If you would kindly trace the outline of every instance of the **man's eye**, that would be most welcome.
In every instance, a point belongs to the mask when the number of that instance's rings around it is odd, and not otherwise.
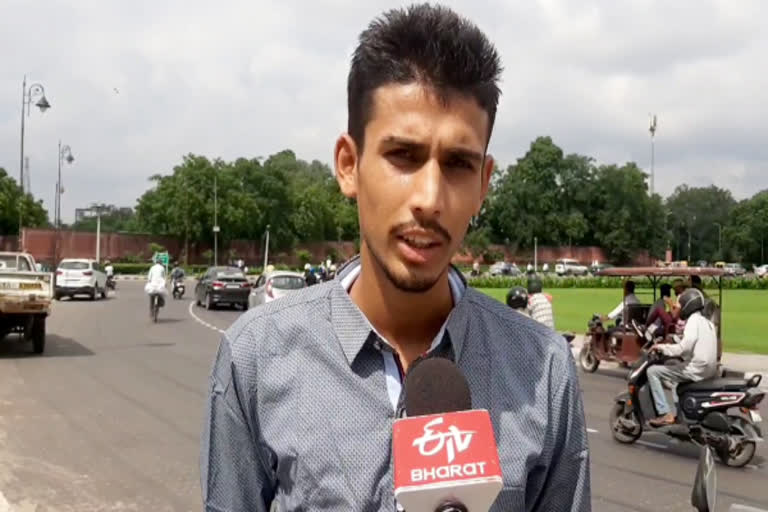
[[[473,170],[474,168],[472,164],[468,160],[461,158],[452,158],[446,162],[446,166],[450,168],[464,169],[469,170]]]
[[[414,160],[415,157],[412,151],[408,149],[400,148],[402,149],[396,149],[389,152],[388,156],[396,158],[410,160]]]

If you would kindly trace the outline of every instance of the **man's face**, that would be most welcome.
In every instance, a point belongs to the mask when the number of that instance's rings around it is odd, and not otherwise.
[[[343,163],[343,136],[336,148],[337,174],[343,193],[357,199],[361,232],[365,250],[395,286],[403,291],[422,292],[430,289],[446,270],[453,255],[461,244],[472,216],[478,212],[487,192],[488,181],[493,165],[492,159],[484,155],[488,133],[488,116],[473,98],[457,95],[441,98],[420,84],[393,84],[378,88],[374,93],[372,114],[365,130],[364,149],[352,162]]]

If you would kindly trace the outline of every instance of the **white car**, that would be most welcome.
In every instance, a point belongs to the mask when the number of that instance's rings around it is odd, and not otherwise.
[[[587,275],[588,271],[587,267],[585,265],[581,265],[577,260],[573,259],[569,259],[561,259],[556,261],[555,270],[556,274],[560,276],[569,275]]]
[[[295,272],[285,271],[273,271],[261,275],[254,285],[248,299],[248,307],[249,309],[259,305],[268,303],[295,291],[306,287],[307,284],[303,274]]]
[[[60,262],[56,271],[54,296],[57,301],[64,297],[73,297],[77,295],[87,295],[93,300],[107,297],[106,274],[102,266],[93,259],[65,259]]]
[[[763,264],[763,265],[755,267],[755,273],[758,278],[764,278],[768,277],[768,264]]]

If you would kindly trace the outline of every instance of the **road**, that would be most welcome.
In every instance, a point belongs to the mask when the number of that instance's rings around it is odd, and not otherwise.
[[[234,311],[208,311],[192,306],[191,300],[171,301],[161,312],[161,321],[154,325],[149,322],[146,303],[140,283],[120,282],[116,294],[105,301],[64,301],[57,303],[49,324],[48,348],[43,356],[29,356],[27,346],[8,340],[0,345],[0,512],[173,511],[200,510],[198,449],[208,374],[221,331],[242,313]],[[663,438],[646,434],[639,445],[623,446],[612,441],[607,425],[610,400],[625,386],[622,372],[601,369],[597,374],[581,376],[588,420],[592,463],[593,507],[594,511],[689,511],[690,491],[695,472],[697,452],[693,446],[670,443]],[[718,466],[719,511],[732,503],[768,507],[768,448],[760,446],[752,467],[739,470]],[[763,404],[762,415],[768,419],[768,408]]]

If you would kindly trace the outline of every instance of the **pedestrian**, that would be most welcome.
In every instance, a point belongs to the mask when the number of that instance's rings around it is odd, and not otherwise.
[[[471,287],[450,260],[462,246],[469,223],[482,208],[495,165],[487,151],[497,110],[501,62],[494,47],[479,28],[447,7],[425,3],[391,10],[372,22],[360,37],[347,78],[348,129],[334,143],[335,176],[342,193],[356,204],[361,252],[338,269],[334,285],[306,288],[242,315],[223,335],[211,374],[200,454],[204,509],[208,512],[291,510],[394,512],[398,506],[393,490],[392,421],[405,414],[403,384],[410,369],[423,357],[452,360],[470,383],[472,406],[490,410],[503,480],[491,511],[590,511],[590,470],[582,396],[571,352],[559,336]]]

